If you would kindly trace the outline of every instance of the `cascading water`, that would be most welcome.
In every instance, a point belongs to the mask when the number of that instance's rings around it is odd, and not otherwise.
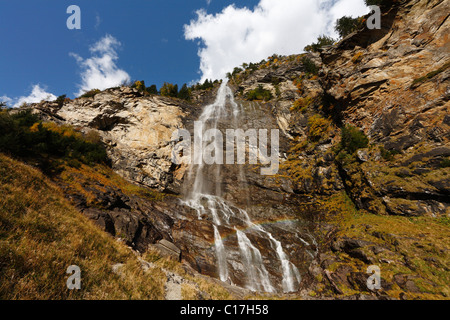
[[[252,243],[252,237],[258,237],[269,241],[271,249],[275,254],[281,267],[282,274],[281,285],[283,292],[291,292],[296,290],[301,280],[299,271],[288,259],[283,249],[281,242],[275,239],[272,234],[261,226],[253,223],[246,211],[229,203],[222,198],[221,176],[222,172],[221,165],[204,165],[203,154],[195,153],[187,177],[190,188],[183,203],[196,211],[199,220],[209,217],[212,221],[214,232],[214,242],[217,265],[217,272],[221,281],[228,281],[230,277],[230,270],[228,258],[229,253],[220,233],[220,228],[227,228],[234,231],[241,258],[241,262],[246,279],[246,287],[253,291],[276,292],[275,279],[267,272],[266,264],[273,263],[268,257],[263,257],[256,244]],[[235,102],[232,91],[224,80],[218,91],[215,102],[205,107],[198,120],[201,125],[194,130],[194,144],[201,140],[201,145],[194,146],[199,150],[203,150],[212,143],[202,138],[209,129],[217,129],[220,121],[231,118],[231,122],[236,128],[241,107]],[[223,150],[223,142],[214,138],[214,150]],[[245,178],[243,167],[239,165],[239,177],[243,182]],[[227,112],[227,105],[231,111]]]

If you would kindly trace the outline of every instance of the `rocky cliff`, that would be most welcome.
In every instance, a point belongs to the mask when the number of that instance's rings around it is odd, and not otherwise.
[[[384,297],[407,298],[434,296],[448,297],[448,260],[449,232],[448,227],[450,182],[449,155],[449,42],[448,1],[411,0],[398,2],[382,15],[382,30],[359,30],[334,45],[314,53],[285,57],[273,56],[266,61],[234,75],[229,84],[235,91],[236,100],[244,110],[240,123],[242,128],[281,129],[281,170],[276,176],[262,177],[255,166],[246,166],[244,176],[239,176],[234,169],[228,169],[222,182],[226,200],[246,207],[252,218],[269,225],[302,273],[303,281],[298,293],[305,297]],[[184,185],[187,166],[173,164],[171,160],[174,143],[170,137],[177,127],[191,129],[203,105],[213,100],[217,89],[194,93],[194,103],[153,95],[143,95],[135,89],[122,87],[105,90],[90,98],[79,98],[62,104],[46,102],[31,106],[43,119],[74,126],[85,132],[96,131],[105,145],[114,171],[128,180],[146,188],[151,188],[180,196],[189,185]],[[211,221],[198,219],[196,213],[182,205],[177,196],[153,197],[141,190],[139,195],[125,192],[117,185],[105,183],[105,174],[70,172],[69,176],[56,178],[68,197],[89,217],[105,230],[141,251],[163,239],[175,244],[181,251],[180,258],[198,272],[217,277],[216,263],[213,247],[214,236]],[[369,291],[365,285],[367,265],[378,264],[384,272],[381,291]],[[272,97],[266,101],[249,101],[248,94],[257,89],[268,90]],[[277,274],[277,265],[268,271],[274,278]],[[68,181],[80,181],[77,191]],[[238,272],[231,281],[240,285]],[[234,264],[239,265],[238,248]],[[264,239],[254,239],[265,246]],[[230,240],[229,247],[238,246]],[[284,224],[277,221],[296,221]]]
[[[316,76],[308,76],[299,56],[280,59],[256,71],[242,73],[237,85],[243,95],[260,85],[277,97],[269,103],[280,127],[296,148],[294,157],[300,168],[290,168],[297,183],[297,192],[325,194],[345,188],[360,209],[365,209],[377,214],[422,215],[440,216],[448,214],[449,180],[445,163],[449,156],[449,78],[448,1],[404,1],[383,14],[381,30],[361,30],[350,35],[336,45],[321,50],[320,54],[312,54],[306,57],[320,68]],[[370,142],[368,146],[358,151],[358,162],[337,160],[335,150],[339,142],[339,129],[350,124],[364,131]],[[314,125],[318,126],[321,119],[325,128],[319,137],[314,131]]]
[[[177,100],[160,96],[145,96],[137,90],[127,87],[104,90],[92,97],[76,99],[68,103],[61,105],[57,103],[46,103],[36,106],[35,110],[41,114],[43,119],[54,121],[61,124],[68,124],[84,131],[95,130],[100,136],[102,141],[106,146],[111,163],[113,169],[127,179],[147,187],[165,190],[173,181],[177,173],[172,162],[172,155],[173,143],[171,139],[172,133],[179,128],[184,128],[183,120],[187,115],[189,106],[181,100]]]
[[[382,28],[377,34],[368,29],[344,39],[337,47],[322,52],[321,57],[324,64],[322,79],[323,88],[338,110],[337,120],[354,125],[364,130],[372,144],[380,147],[361,151],[363,163],[357,173],[352,169],[343,168],[346,179],[346,187],[352,190],[353,198],[360,208],[368,209],[375,213],[383,213],[411,215],[448,215],[449,178],[444,167],[439,164],[450,155],[449,142],[450,133],[449,120],[449,59],[450,43],[448,38],[449,26],[448,20],[450,5],[447,1],[407,1],[402,6],[394,7],[382,17]],[[400,155],[389,163],[379,163],[382,159],[380,148]],[[360,174],[366,185],[361,189],[351,177]]]

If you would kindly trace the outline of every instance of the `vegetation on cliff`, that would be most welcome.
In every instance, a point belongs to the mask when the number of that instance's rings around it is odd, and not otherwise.
[[[0,151],[21,158],[35,159],[41,162],[41,167],[48,172],[58,170],[59,164],[63,161],[73,166],[80,166],[82,162],[86,164],[99,163],[107,163],[107,157],[105,149],[101,143],[97,134],[93,131],[83,134],[72,127],[67,125],[63,126],[58,126],[50,122],[45,123],[40,120],[37,115],[32,114],[30,109],[13,114],[7,111],[0,112]]]

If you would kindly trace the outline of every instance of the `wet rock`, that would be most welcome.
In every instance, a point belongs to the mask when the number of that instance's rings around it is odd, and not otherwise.
[[[123,210],[118,211],[113,211],[111,215],[114,225],[116,236],[125,240],[128,245],[130,245],[137,250],[141,252],[145,252],[149,244],[153,244],[158,240],[162,238],[162,236],[158,229],[156,229],[150,221],[144,217],[141,217],[134,213]]]

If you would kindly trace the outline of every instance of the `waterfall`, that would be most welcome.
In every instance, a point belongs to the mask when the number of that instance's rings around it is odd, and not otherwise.
[[[254,291],[258,291],[274,292],[274,289],[270,281],[269,274],[266,269],[263,263],[261,254],[259,250],[253,245],[244,232],[236,229],[237,236],[240,250],[242,254],[243,261],[247,271],[248,281],[247,288],[248,288]]]
[[[252,234],[268,240],[272,250],[278,258],[282,273],[281,285],[283,292],[291,292],[296,290],[301,280],[299,271],[288,259],[283,249],[281,242],[275,239],[272,234],[259,225],[252,222],[246,210],[237,207],[229,203],[222,198],[221,176],[222,172],[221,165],[204,165],[203,154],[194,154],[193,161],[188,170],[187,175],[189,190],[183,203],[196,211],[199,220],[209,216],[212,221],[214,234],[214,243],[217,265],[217,272],[222,282],[230,279],[231,272],[228,260],[229,253],[220,233],[220,226],[235,231],[237,242],[246,279],[246,287],[253,291],[276,292],[274,281],[274,276],[270,275],[265,265],[270,262],[264,261],[261,252],[248,236]],[[212,142],[200,139],[208,129],[218,129],[220,121],[231,118],[235,130],[238,124],[238,117],[242,107],[235,102],[232,90],[228,87],[227,82],[223,81],[217,93],[217,97],[213,103],[204,107],[203,111],[198,120],[202,125],[194,130],[194,144],[199,140],[203,144],[195,146],[200,150],[205,150],[206,146]],[[239,166],[239,179],[245,182],[245,174],[243,170],[243,166]],[[216,148],[223,150],[223,142],[215,139],[213,143]],[[227,105],[231,107],[231,113],[227,112]]]

